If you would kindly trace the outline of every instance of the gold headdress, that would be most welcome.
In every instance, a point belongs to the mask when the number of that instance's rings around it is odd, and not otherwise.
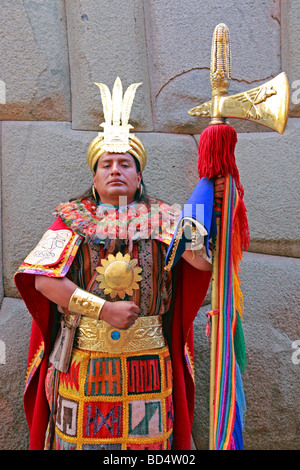
[[[128,123],[131,109],[136,90],[142,83],[134,83],[128,87],[123,97],[122,83],[118,76],[113,87],[112,96],[107,85],[100,83],[94,83],[99,87],[103,106],[103,110],[105,122],[100,125],[105,131],[99,132],[98,136],[92,140],[87,151],[87,158],[90,169],[93,171],[96,163],[101,155],[105,152],[116,153],[124,153],[128,152],[134,156],[139,161],[141,172],[145,168],[147,157],[146,151],[144,146],[140,140],[134,134],[130,134],[130,131],[133,127]]]

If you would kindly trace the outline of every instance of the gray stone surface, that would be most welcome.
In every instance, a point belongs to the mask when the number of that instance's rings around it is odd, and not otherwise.
[[[189,135],[154,133],[136,133],[143,142],[147,150],[148,159],[146,168],[143,173],[143,177],[149,194],[159,198],[171,204],[177,204],[183,207],[198,181],[197,162],[197,146],[193,137]]]
[[[270,254],[299,257],[299,218],[300,214],[299,205],[299,193],[298,189],[299,183],[299,134],[300,124],[298,119],[289,119],[285,133],[281,135],[275,132],[251,133],[239,133],[235,154],[240,176],[245,192],[244,200],[246,205],[250,231],[251,241],[250,250]],[[200,135],[195,136],[198,145]]]
[[[299,398],[298,389],[300,364],[293,360],[294,342],[300,339],[300,331],[298,318],[300,261],[296,259],[250,253],[245,253],[242,265],[242,287],[244,295],[245,310],[243,323],[248,362],[244,380],[247,408],[245,432],[245,448],[251,450],[298,449],[300,444],[299,425]],[[20,299],[5,298],[0,312],[1,340],[6,345],[5,362],[0,365],[1,385],[1,400],[0,415],[5,431],[0,434],[0,449],[26,449],[28,436],[22,405],[22,399],[31,321],[26,308]],[[209,305],[201,308],[195,323],[194,332],[196,351],[195,358],[196,380],[196,404],[193,435],[197,449],[206,449],[208,445],[208,402],[209,380],[209,349],[205,335],[206,318],[205,313],[210,307]],[[16,432],[15,416],[18,424]]]
[[[2,163],[4,200],[3,205],[3,213],[4,283],[6,296],[18,296],[13,280],[14,273],[27,254],[31,251],[47,228],[54,220],[52,213],[57,204],[84,192],[92,183],[91,174],[86,161],[86,150],[91,140],[96,136],[96,132],[72,131],[70,123],[61,123],[45,122],[41,123],[21,122],[3,122],[3,158]],[[149,193],[173,204],[183,205],[197,182],[197,147],[193,136],[149,133],[137,133],[146,146],[148,153],[148,164],[143,176]],[[173,182],[166,185],[166,181]],[[13,161],[10,155],[14,155]]]
[[[0,241],[0,305],[2,302],[4,294],[3,281],[3,268],[2,249],[2,203],[0,206],[0,234],[1,232]],[[2,122],[0,122],[0,158],[2,161]],[[0,179],[0,194],[2,193],[1,189],[2,185],[2,181]]]
[[[3,359],[0,363],[0,420],[1,424],[0,441],[0,450],[24,450],[28,449],[28,430],[23,407],[23,396],[25,381],[27,362],[28,347],[31,328],[31,318],[22,300],[11,298],[4,298],[0,312],[0,342],[5,345],[5,353]]]
[[[243,185],[251,232],[251,252],[244,256],[242,280],[245,299],[244,327],[248,358],[248,368],[244,379],[248,408],[245,435],[246,449],[298,449],[300,444],[299,431],[299,364],[300,340],[298,313],[299,257],[299,121],[300,113],[299,36],[300,0],[281,0],[209,2],[170,0],[161,1],[81,0],[2,0],[1,5],[0,32],[1,63],[0,86],[0,114],[2,133],[1,188],[0,303],[4,297],[0,315],[0,449],[27,449],[28,435],[22,402],[30,327],[30,317],[14,286],[13,273],[54,219],[52,213],[56,204],[85,190],[92,182],[85,156],[87,147],[102,123],[102,108],[99,90],[93,83],[102,81],[111,88],[117,75],[122,79],[124,89],[133,82],[144,82],[137,91],[130,119],[148,150],[148,162],[144,177],[149,193],[169,202],[183,205],[197,182],[197,136],[208,123],[207,119],[190,117],[187,110],[211,98],[209,72],[212,32],[217,23],[224,22],[230,27],[232,50],[232,77],[229,94],[248,90],[271,79],[283,70],[287,73],[291,89],[290,120],[283,137],[261,126],[232,120],[232,125],[239,131],[236,155]],[[208,425],[209,349],[204,335],[207,305],[202,308],[195,325],[197,386],[194,436],[197,449],[208,448]]]
[[[296,259],[250,253],[244,253],[241,277],[245,308],[243,324],[247,356],[247,369],[244,375],[244,385],[247,407],[244,441],[246,450],[298,450],[300,443],[300,425],[299,412],[300,400],[298,391],[299,383],[300,364],[292,360],[295,353],[293,343],[300,340],[299,311],[299,295],[300,261]],[[209,373],[209,349],[205,338],[206,312],[210,306],[201,308],[195,323],[194,333],[196,348],[195,366],[196,372],[196,407],[193,434],[197,449],[205,449],[208,445]]]
[[[286,131],[282,136],[276,133],[239,134],[236,154],[240,175],[245,191],[245,202],[248,212],[251,240],[251,250],[265,253],[300,257],[299,231],[297,220],[299,221],[300,212],[299,205],[299,193],[297,189],[299,185],[299,134],[300,124],[297,119],[289,119]]]
[[[212,34],[217,23],[225,23],[230,28],[232,51],[232,80],[229,93],[233,94],[252,88],[276,75],[280,72],[280,43],[279,2],[255,2],[237,2],[233,0],[226,2],[226,9],[221,1],[200,2],[196,0],[185,2],[178,0],[168,0],[161,2],[150,0],[145,2],[147,42],[151,83],[151,92],[155,130],[160,132],[197,133],[206,126],[205,120],[190,117],[187,113],[189,109],[211,99],[211,89],[209,78]],[[254,125],[236,121],[237,128],[255,129]]]
[[[2,65],[0,79],[5,85],[5,92],[6,96],[5,105],[0,105],[0,120],[70,120],[70,96],[69,71],[64,1],[40,0],[17,0],[13,2],[4,0],[1,3],[0,30],[0,45]]]
[[[143,2],[115,0],[107,0],[99,2],[98,0],[67,0],[66,5],[68,28],[68,34],[72,90],[72,129],[79,129],[100,130],[99,126],[103,121],[102,106],[99,89],[93,82],[102,82],[106,84],[112,89],[115,78],[120,75],[124,90],[132,83],[143,82],[143,84],[137,91],[131,114],[131,124],[139,131],[152,131],[152,124],[150,94],[144,24]]]
[[[33,123],[29,122],[3,122],[3,129],[2,170],[4,198],[3,203],[3,243],[4,281],[6,296],[13,297],[17,295],[13,280],[13,274],[28,253],[36,244],[44,232],[55,219],[52,214],[57,204],[84,192],[92,183],[91,174],[86,161],[86,150],[95,133],[72,131],[70,123],[46,122]]]
[[[281,37],[282,57],[282,68],[286,73],[290,84],[291,90],[290,115],[300,117],[300,53],[299,49],[300,33],[300,0],[281,1],[281,27],[282,33]]]

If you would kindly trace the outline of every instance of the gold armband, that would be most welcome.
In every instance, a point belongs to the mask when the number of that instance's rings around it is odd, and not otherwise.
[[[106,301],[103,299],[95,295],[81,289],[77,288],[72,295],[70,299],[68,308],[71,313],[78,314],[94,319],[99,320],[101,311]]]

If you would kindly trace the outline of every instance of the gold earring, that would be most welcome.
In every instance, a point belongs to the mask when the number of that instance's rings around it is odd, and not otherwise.
[[[94,184],[92,186],[92,193],[95,201],[97,202],[96,192]]]

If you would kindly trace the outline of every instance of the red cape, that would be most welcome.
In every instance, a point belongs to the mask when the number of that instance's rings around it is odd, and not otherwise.
[[[211,273],[197,270],[182,259],[176,269],[177,273],[175,298],[171,328],[172,341],[171,352],[173,364],[177,364],[173,369],[174,389],[173,393],[174,405],[174,450],[189,450],[191,443],[191,432],[194,410],[194,395],[195,391],[193,370],[194,364],[193,322],[204,299],[210,282]],[[45,437],[49,416],[49,408],[45,392],[45,378],[48,366],[48,358],[50,350],[50,341],[53,324],[52,303],[36,290],[34,285],[35,275],[24,262],[15,276],[15,283],[33,319],[28,355],[27,376],[24,398],[24,408],[30,434],[30,450],[43,450]],[[38,273],[50,276],[63,277],[74,258],[78,247],[78,242],[76,242],[68,261],[63,264],[64,268],[57,270],[55,265],[50,270]],[[52,230],[70,229],[58,218],[50,228]],[[59,262],[67,250],[66,249]]]
[[[195,268],[182,259],[177,270],[177,282],[173,315],[172,328],[172,342],[171,353],[173,366],[173,380],[174,388],[173,392],[174,408],[174,450],[190,450],[191,446],[191,432],[193,420],[195,395],[194,370],[194,351],[193,328],[193,322],[204,300],[211,278],[211,272],[200,271]]]

